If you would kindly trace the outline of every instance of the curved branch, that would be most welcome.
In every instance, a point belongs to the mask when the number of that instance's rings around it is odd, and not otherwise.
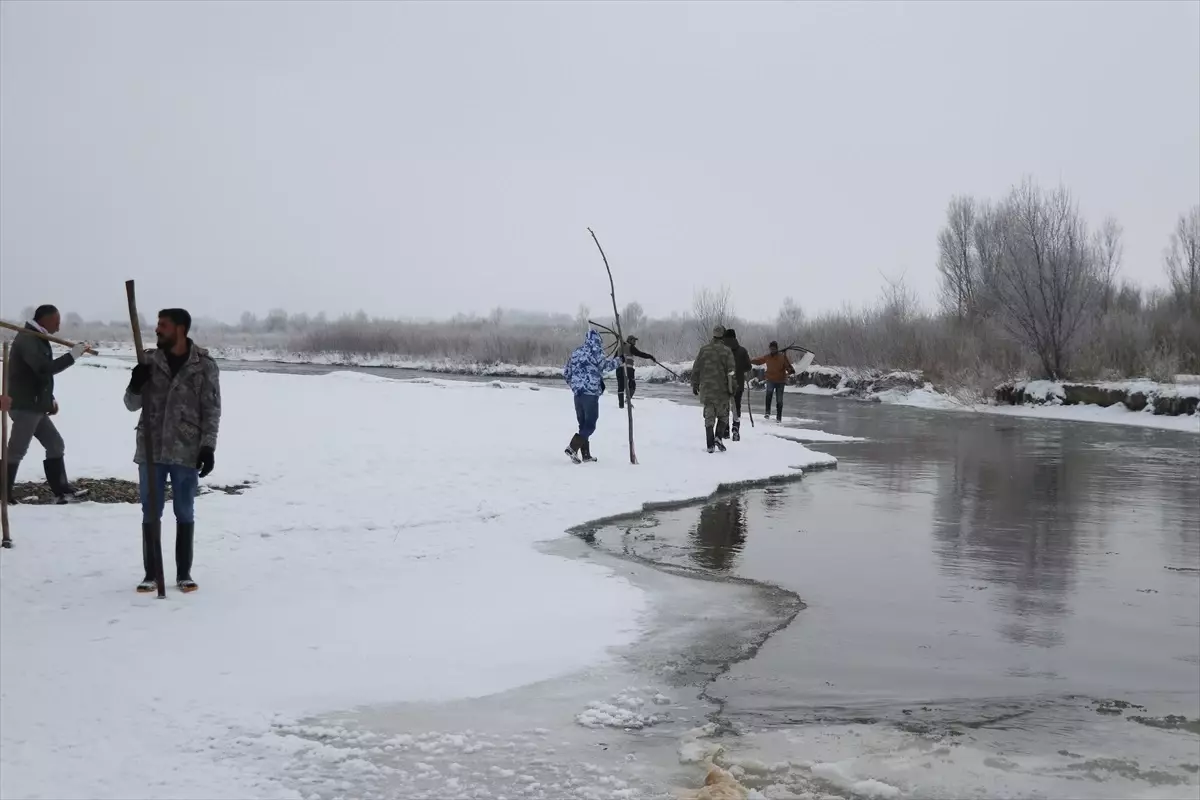
[[[621,328],[621,321],[615,297],[615,287],[611,269],[606,256],[594,232],[589,226],[587,230],[592,237],[602,257],[610,284],[610,292],[614,313],[614,318],[619,346],[623,353],[625,340]],[[637,461],[634,443],[634,435],[633,412],[632,404],[628,403],[626,405],[627,413],[630,463],[636,465]],[[624,369],[623,364],[620,368]]]

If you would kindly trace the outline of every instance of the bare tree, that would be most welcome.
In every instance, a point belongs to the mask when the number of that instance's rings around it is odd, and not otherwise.
[[[712,329],[717,325],[725,325],[730,320],[732,313],[730,298],[731,294],[729,287],[722,285],[719,289],[713,290],[706,288],[698,290],[694,293],[692,310],[698,339],[703,342],[712,337]]]
[[[1123,259],[1123,227],[1112,217],[1107,217],[1095,235],[1094,246],[1098,263],[1100,285],[1100,300],[1102,311],[1108,311],[1117,293],[1116,278]]]
[[[938,234],[939,252],[937,266],[940,276],[940,298],[944,310],[961,318],[967,318],[975,315],[981,290],[982,272],[976,236],[979,223],[976,201],[969,196],[959,196],[951,199],[947,212],[946,226]]]
[[[625,330],[631,333],[642,327],[646,320],[646,315],[642,306],[635,301],[627,304],[621,313],[621,319]]]
[[[288,315],[285,310],[276,308],[269,311],[265,320],[264,325],[266,332],[281,332],[287,330]]]
[[[883,275],[884,285],[882,292],[882,312],[885,318],[901,322],[908,322],[919,313],[919,303],[915,294],[907,285],[905,275],[901,274],[898,278],[893,278]]]
[[[793,298],[788,295],[784,300],[778,313],[776,322],[781,334],[796,335],[804,321],[803,311]]]
[[[1173,293],[1178,301],[1193,313],[1200,313],[1200,204],[1179,216],[1176,229],[1171,236],[1169,245],[1164,254],[1165,267]]]
[[[578,331],[586,331],[589,326],[590,310],[586,304],[580,304],[577,310],[574,322]]]
[[[1069,192],[1063,186],[1048,194],[1028,180],[1012,191],[1002,207],[1002,243],[994,284],[994,298],[1007,331],[1036,353],[1046,377],[1057,378],[1065,374],[1080,331],[1091,311],[1095,308],[1106,274],[1102,258]]]

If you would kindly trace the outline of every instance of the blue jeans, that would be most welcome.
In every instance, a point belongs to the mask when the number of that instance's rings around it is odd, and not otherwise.
[[[140,493],[144,523],[157,522],[161,520],[165,504],[165,494],[168,477],[173,490],[173,511],[177,523],[194,523],[194,502],[198,487],[198,468],[177,465],[155,465],[156,509],[150,509],[148,471],[146,464],[139,465]]]
[[[597,426],[599,413],[599,397],[594,395],[580,394],[574,394],[574,401],[578,425],[578,433],[582,438],[587,439],[595,432]]]
[[[777,396],[776,405],[778,415],[782,415],[782,409],[785,383],[768,381],[765,384],[765,391],[766,397],[765,404],[766,416],[770,417],[772,398],[773,394]]]

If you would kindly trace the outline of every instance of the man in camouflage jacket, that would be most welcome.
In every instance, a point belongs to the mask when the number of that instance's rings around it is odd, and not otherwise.
[[[195,345],[188,335],[192,318],[184,309],[166,309],[160,312],[156,331],[158,348],[146,353],[146,363],[135,367],[123,400],[128,410],[140,412],[134,461],[139,465],[144,534],[160,535],[168,478],[172,488],[173,509],[177,527],[176,544],[177,586],[186,593],[198,588],[190,576],[194,535],[194,501],[198,488],[198,479],[207,476],[213,468],[221,411],[221,401],[218,366],[205,349]],[[145,579],[137,586],[139,592],[156,591],[150,556],[144,549]],[[152,477],[147,462],[145,431],[151,431],[154,471]],[[150,480],[154,480],[156,507],[151,507],[149,494]]]
[[[707,449],[710,453],[717,449],[726,451],[722,440],[728,435],[732,376],[736,368],[734,354],[723,340],[725,329],[718,325],[713,332],[713,339],[702,347],[692,367],[691,378],[693,393],[699,396],[704,410]]]

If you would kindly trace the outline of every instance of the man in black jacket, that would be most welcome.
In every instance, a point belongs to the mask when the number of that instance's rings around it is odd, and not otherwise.
[[[732,441],[740,441],[740,421],[742,400],[748,374],[752,371],[751,359],[747,350],[737,341],[735,329],[726,329],[724,336],[724,343],[733,351],[736,369],[734,379],[733,393],[734,409],[732,428]]]
[[[635,358],[641,358],[653,361],[655,357],[636,348],[638,338],[632,335],[626,338],[627,344],[624,349],[625,365],[617,370],[618,399],[619,408],[624,408],[627,397],[632,408],[632,400],[636,387],[636,365]]]
[[[54,359],[50,343],[34,334],[52,335],[60,329],[60,314],[53,305],[44,305],[35,310],[34,319],[26,323],[25,330],[17,334],[10,349],[10,395],[12,427],[9,442],[8,474],[4,477],[8,484],[8,496],[12,502],[16,476],[21,462],[34,438],[45,448],[44,470],[47,483],[60,504],[82,496],[86,491],[78,491],[68,482],[64,460],[65,445],[51,418],[59,410],[54,394],[54,376],[74,364],[86,352],[87,344],[76,344],[69,353]]]

